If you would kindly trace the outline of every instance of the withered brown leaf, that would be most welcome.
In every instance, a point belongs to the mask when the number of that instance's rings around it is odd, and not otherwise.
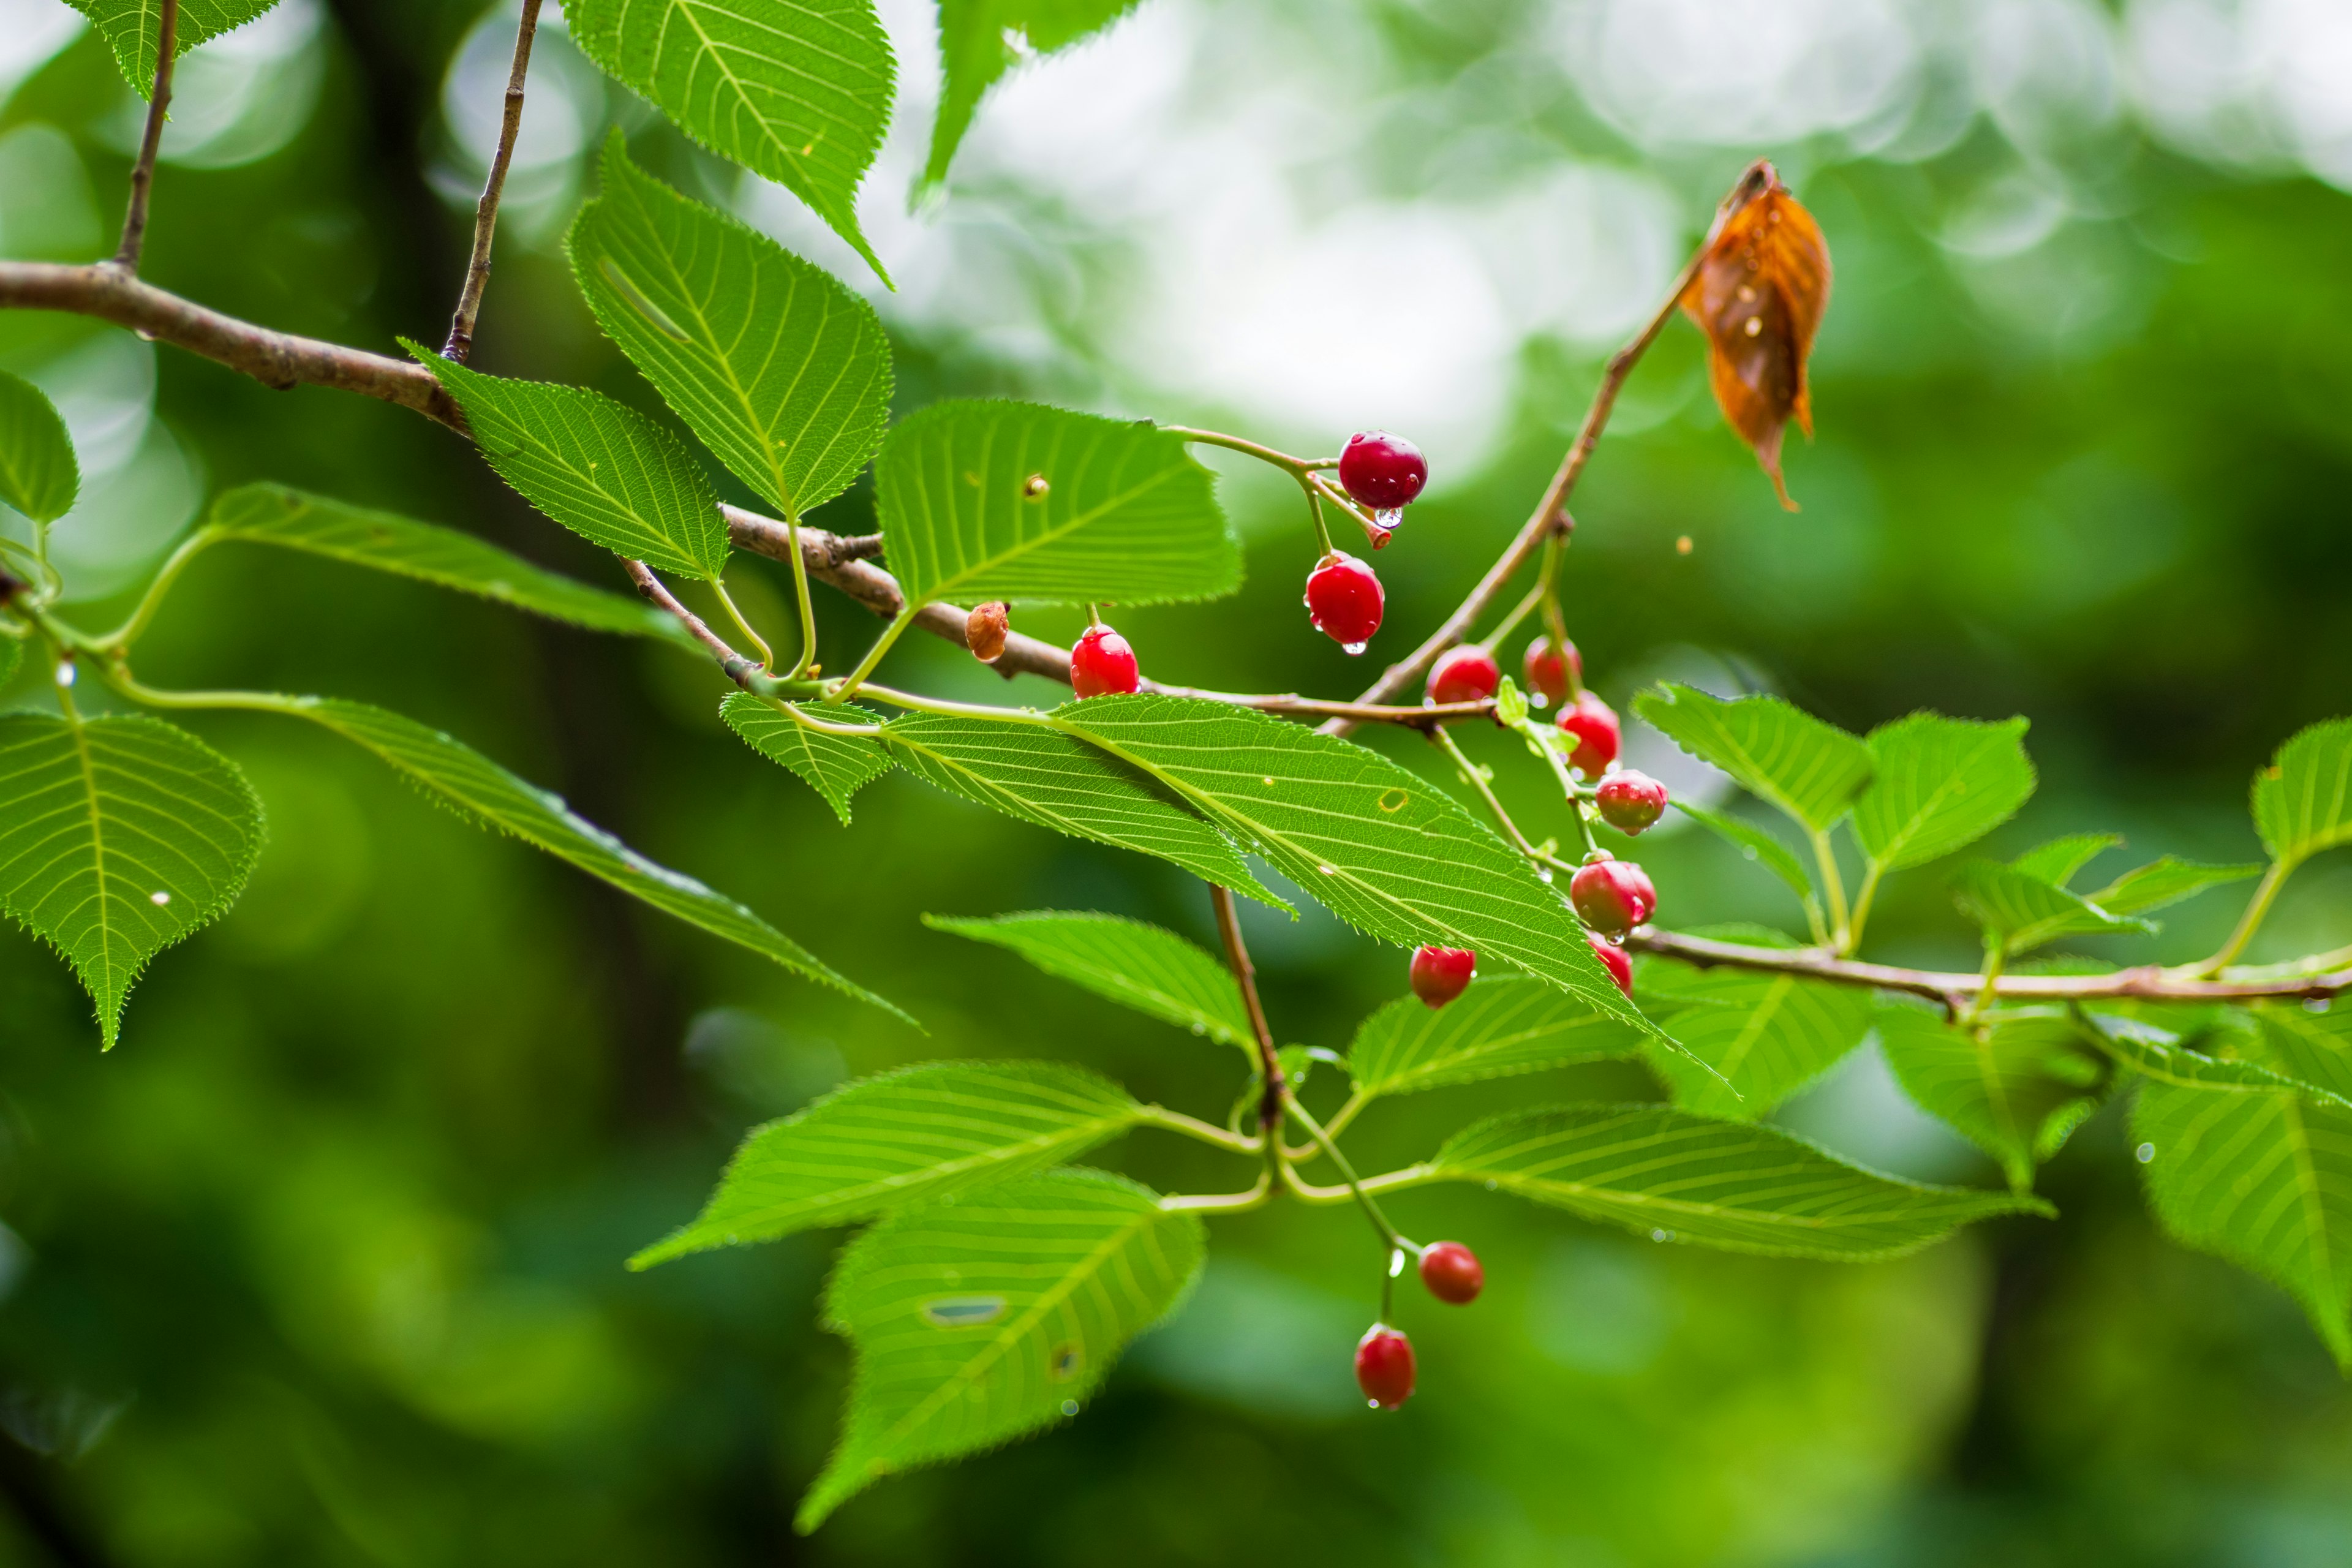
[[[1683,309],[1708,337],[1710,381],[1717,400],[1727,420],[1753,449],[1788,510],[1798,510],[1783,481],[1780,457],[1784,428],[1792,416],[1809,438],[1812,435],[1806,363],[1830,294],[1832,262],[1820,228],[1768,163],[1761,165],[1754,195],[1724,216],[1680,302]]]

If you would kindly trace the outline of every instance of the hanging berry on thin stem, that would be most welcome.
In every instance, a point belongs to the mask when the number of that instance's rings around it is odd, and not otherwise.
[[[1658,822],[1669,799],[1665,785],[1637,771],[1625,770],[1609,774],[1594,790],[1594,800],[1601,818],[1612,826],[1630,836],[1639,834]]]
[[[1620,990],[1631,1000],[1633,993],[1632,962],[1629,954],[1621,947],[1604,939],[1598,931],[1588,930],[1586,935],[1591,947]]]
[[[1133,693],[1139,688],[1139,673],[1137,657],[1126,638],[1099,621],[1087,628],[1071,649],[1071,684],[1077,697],[1083,699],[1102,695]]]
[[[1432,1009],[1441,1007],[1460,996],[1475,976],[1476,955],[1472,950],[1424,945],[1414,950],[1408,972],[1412,991]]]
[[[1570,692],[1580,689],[1582,668],[1580,656],[1574,644],[1563,639],[1556,644],[1549,636],[1537,637],[1528,644],[1522,661],[1527,686],[1551,704],[1563,703]]]
[[[1655,911],[1657,900],[1654,884],[1638,864],[1616,860],[1598,850],[1570,879],[1570,901],[1581,920],[1594,931],[1612,939],[1622,939],[1633,928],[1648,921]]]
[[[1609,706],[1588,689],[1580,692],[1573,704],[1562,712],[1557,721],[1559,728],[1577,742],[1570,759],[1571,765],[1590,778],[1598,778],[1618,757],[1621,745],[1621,726],[1617,716]]]
[[[1429,702],[1440,704],[1482,701],[1494,696],[1501,681],[1500,668],[1487,648],[1477,645],[1465,645],[1445,651],[1432,666],[1424,690]]]
[[[1391,1410],[1401,1405],[1413,1392],[1416,1369],[1412,1347],[1403,1332],[1376,1321],[1361,1339],[1356,1351],[1355,1368],[1359,1386],[1374,1407]]]
[[[1443,1241],[1429,1245],[1422,1252],[1417,1268],[1425,1287],[1441,1300],[1454,1304],[1466,1304],[1475,1300],[1483,1289],[1484,1270],[1474,1251],[1459,1242]]]
[[[1384,605],[1384,590],[1370,567],[1360,560],[1335,550],[1322,558],[1307,581],[1304,600],[1316,628],[1342,645],[1349,655],[1360,655],[1381,624]]]
[[[1352,499],[1377,513],[1392,514],[1388,518],[1375,518],[1392,529],[1395,525],[1394,514],[1413,501],[1424,488],[1428,475],[1427,462],[1416,444],[1382,430],[1356,433],[1347,443],[1339,460],[1338,476],[1341,485]]]

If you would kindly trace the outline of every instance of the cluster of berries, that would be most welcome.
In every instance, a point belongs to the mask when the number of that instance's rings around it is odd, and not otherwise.
[[[1354,1365],[1359,1386],[1373,1406],[1389,1409],[1401,1405],[1414,1389],[1417,1368],[1410,1339],[1401,1331],[1377,1321],[1359,1342]],[[1484,1287],[1484,1269],[1473,1250],[1459,1242],[1443,1241],[1421,1248],[1417,1270],[1426,1289],[1441,1301],[1465,1305],[1476,1298]]]

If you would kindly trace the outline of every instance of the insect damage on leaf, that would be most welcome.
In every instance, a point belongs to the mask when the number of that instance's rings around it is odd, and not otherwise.
[[[1798,510],[1783,481],[1780,456],[1785,427],[1792,416],[1809,437],[1813,434],[1805,372],[1811,345],[1829,298],[1832,268],[1827,246],[1815,222],[1766,163],[1756,170],[1761,191],[1724,217],[1680,303],[1709,340],[1710,382],[1726,418],[1753,449],[1788,510]]]

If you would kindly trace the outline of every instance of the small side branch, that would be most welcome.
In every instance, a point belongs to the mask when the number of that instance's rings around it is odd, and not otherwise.
[[[541,0],[523,0],[504,104],[500,133],[478,204],[468,269],[442,354],[462,364],[469,356],[476,323],[491,268],[491,254],[498,211],[520,124],[525,98],[525,84]]]
[[[170,99],[177,47],[178,0],[162,0],[158,19],[158,47],[156,67],[141,146],[130,177],[130,194],[122,234],[112,265],[130,274],[137,273],[148,222],[152,178]]]
[[[625,558],[622,564],[644,598],[677,618],[697,642],[708,649],[730,679],[746,691],[761,694],[758,679],[761,673],[760,663],[739,653],[673,595],[644,562]]]

